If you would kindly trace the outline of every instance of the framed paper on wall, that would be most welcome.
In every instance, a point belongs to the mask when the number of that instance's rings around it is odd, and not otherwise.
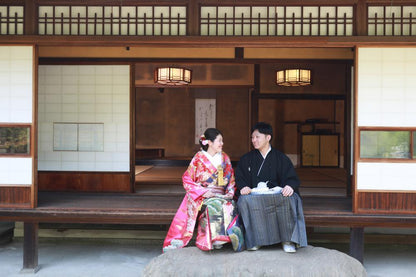
[[[80,123],[78,126],[78,151],[95,152],[100,152],[104,151],[104,124],[100,123]]]
[[[78,123],[53,123],[53,151],[78,151]]]
[[[100,152],[104,151],[104,123],[54,123],[53,126],[54,133],[53,134],[53,151],[71,151],[94,152]]]

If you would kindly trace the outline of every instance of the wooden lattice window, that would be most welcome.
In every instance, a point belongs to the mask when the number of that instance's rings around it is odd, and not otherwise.
[[[24,35],[24,6],[0,6],[0,35]]]
[[[186,35],[186,6],[39,6],[39,35],[85,35],[98,36],[103,35],[168,36]]]
[[[416,35],[416,6],[395,6],[388,5],[384,6],[368,6],[368,35],[373,36],[411,36]]]
[[[353,6],[201,6],[200,31],[200,35],[217,36],[349,36],[353,35],[354,23]]]

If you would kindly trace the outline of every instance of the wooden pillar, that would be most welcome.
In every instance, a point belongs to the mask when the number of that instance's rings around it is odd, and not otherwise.
[[[367,1],[365,0],[358,0],[357,4],[356,5],[355,19],[356,29],[356,36],[367,36],[368,34],[368,25],[367,18],[368,14],[367,9]]]
[[[353,148],[352,142],[350,138],[351,138],[352,134],[352,128],[351,124],[352,120],[352,93],[353,95],[352,86],[353,88],[352,79],[352,64],[347,64],[345,68],[345,75],[346,81],[345,88],[345,92],[346,97],[344,101],[344,167],[347,171],[347,187],[346,191],[348,197],[351,197],[353,189],[352,188],[352,161],[350,154]],[[355,51],[353,48],[351,51]]]
[[[32,223],[24,222],[24,231],[23,254],[23,267],[21,271],[23,273],[35,273],[39,270],[38,261],[38,233],[39,223]]]
[[[364,248],[364,228],[362,227],[358,227],[360,228],[355,227],[350,229],[350,256],[354,257],[355,258],[362,263],[363,263]]]
[[[251,136],[251,129],[258,120],[259,116],[259,109],[258,105],[259,101],[260,85],[260,65],[255,63],[254,68],[254,89],[251,93],[250,108],[251,110],[251,121],[249,125],[249,136]],[[249,140],[249,146],[250,144],[249,150],[251,146],[251,140]]]
[[[38,26],[37,5],[35,1],[31,0],[25,0],[25,5],[24,10],[25,8],[24,15],[24,34],[27,35],[37,35]]]
[[[187,11],[187,35],[190,36],[199,36],[200,28],[200,24],[199,20],[200,16],[200,10],[199,1],[195,0],[192,0],[188,2]]]

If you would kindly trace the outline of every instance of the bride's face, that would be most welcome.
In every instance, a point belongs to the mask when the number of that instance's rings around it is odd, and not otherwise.
[[[222,151],[223,144],[223,139],[222,135],[219,134],[215,139],[213,142],[209,140],[208,143],[209,146],[208,149],[209,152],[213,152],[214,154],[218,153]]]

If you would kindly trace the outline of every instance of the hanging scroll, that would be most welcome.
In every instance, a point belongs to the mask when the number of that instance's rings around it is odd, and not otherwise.
[[[199,144],[199,139],[206,129],[211,127],[215,129],[216,123],[216,99],[196,99],[195,102],[195,144]]]

